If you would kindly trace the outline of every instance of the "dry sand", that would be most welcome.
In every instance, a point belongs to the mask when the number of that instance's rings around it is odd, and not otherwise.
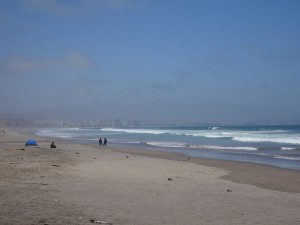
[[[96,219],[116,225],[158,225],[162,224],[177,225],[200,225],[204,224],[223,225],[262,224],[295,225],[300,224],[300,172],[250,164],[211,160],[188,159],[182,156],[168,153],[152,152],[142,150],[105,148],[97,146],[79,145],[56,140],[57,149],[49,149],[50,143],[41,138],[37,139],[39,146],[35,148],[24,147],[24,143],[28,136],[12,132],[0,135],[0,224],[8,225],[55,224],[92,224],[89,219]]]

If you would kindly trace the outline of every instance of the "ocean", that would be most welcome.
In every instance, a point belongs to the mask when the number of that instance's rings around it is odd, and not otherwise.
[[[108,139],[108,145],[116,147],[125,147],[164,151],[180,153],[190,157],[195,157],[237,161],[262,164],[283,168],[296,170],[300,170],[300,125],[270,125],[266,126],[202,126],[174,127],[120,128],[105,128],[97,129],[93,128],[89,129],[85,128],[65,128],[41,129],[35,130],[35,134],[46,137],[57,137],[67,139],[71,139],[80,143],[97,143],[100,137]]]

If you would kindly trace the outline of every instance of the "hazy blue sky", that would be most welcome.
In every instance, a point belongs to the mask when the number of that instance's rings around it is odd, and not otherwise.
[[[101,115],[101,109],[107,106],[106,111],[113,110],[111,115],[129,117],[141,119],[208,122],[276,120],[287,121],[300,121],[300,1],[295,0],[131,0],[0,0],[0,112],[13,112],[32,111],[60,106],[75,106],[85,104],[98,105],[100,118],[108,115]]]

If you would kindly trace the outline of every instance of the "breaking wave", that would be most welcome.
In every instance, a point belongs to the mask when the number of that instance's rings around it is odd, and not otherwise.
[[[203,149],[222,150],[239,150],[250,151],[254,151],[258,150],[257,148],[253,147],[227,147],[223,146],[205,145],[192,145],[184,143],[174,142],[140,142],[140,144],[144,144],[152,146],[161,147],[176,148],[180,148],[199,149]]]
[[[278,155],[274,155],[274,158],[279,159],[291,160],[296,161],[300,161],[300,157],[288,156]]]
[[[300,145],[300,137],[233,137],[232,139],[236,141],[245,142],[257,142],[255,143],[262,142],[271,142],[276,143],[293,144]]]

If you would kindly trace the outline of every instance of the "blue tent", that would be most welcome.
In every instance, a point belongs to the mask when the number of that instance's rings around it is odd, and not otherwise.
[[[33,139],[30,139],[26,141],[25,146],[38,146],[37,142]]]

